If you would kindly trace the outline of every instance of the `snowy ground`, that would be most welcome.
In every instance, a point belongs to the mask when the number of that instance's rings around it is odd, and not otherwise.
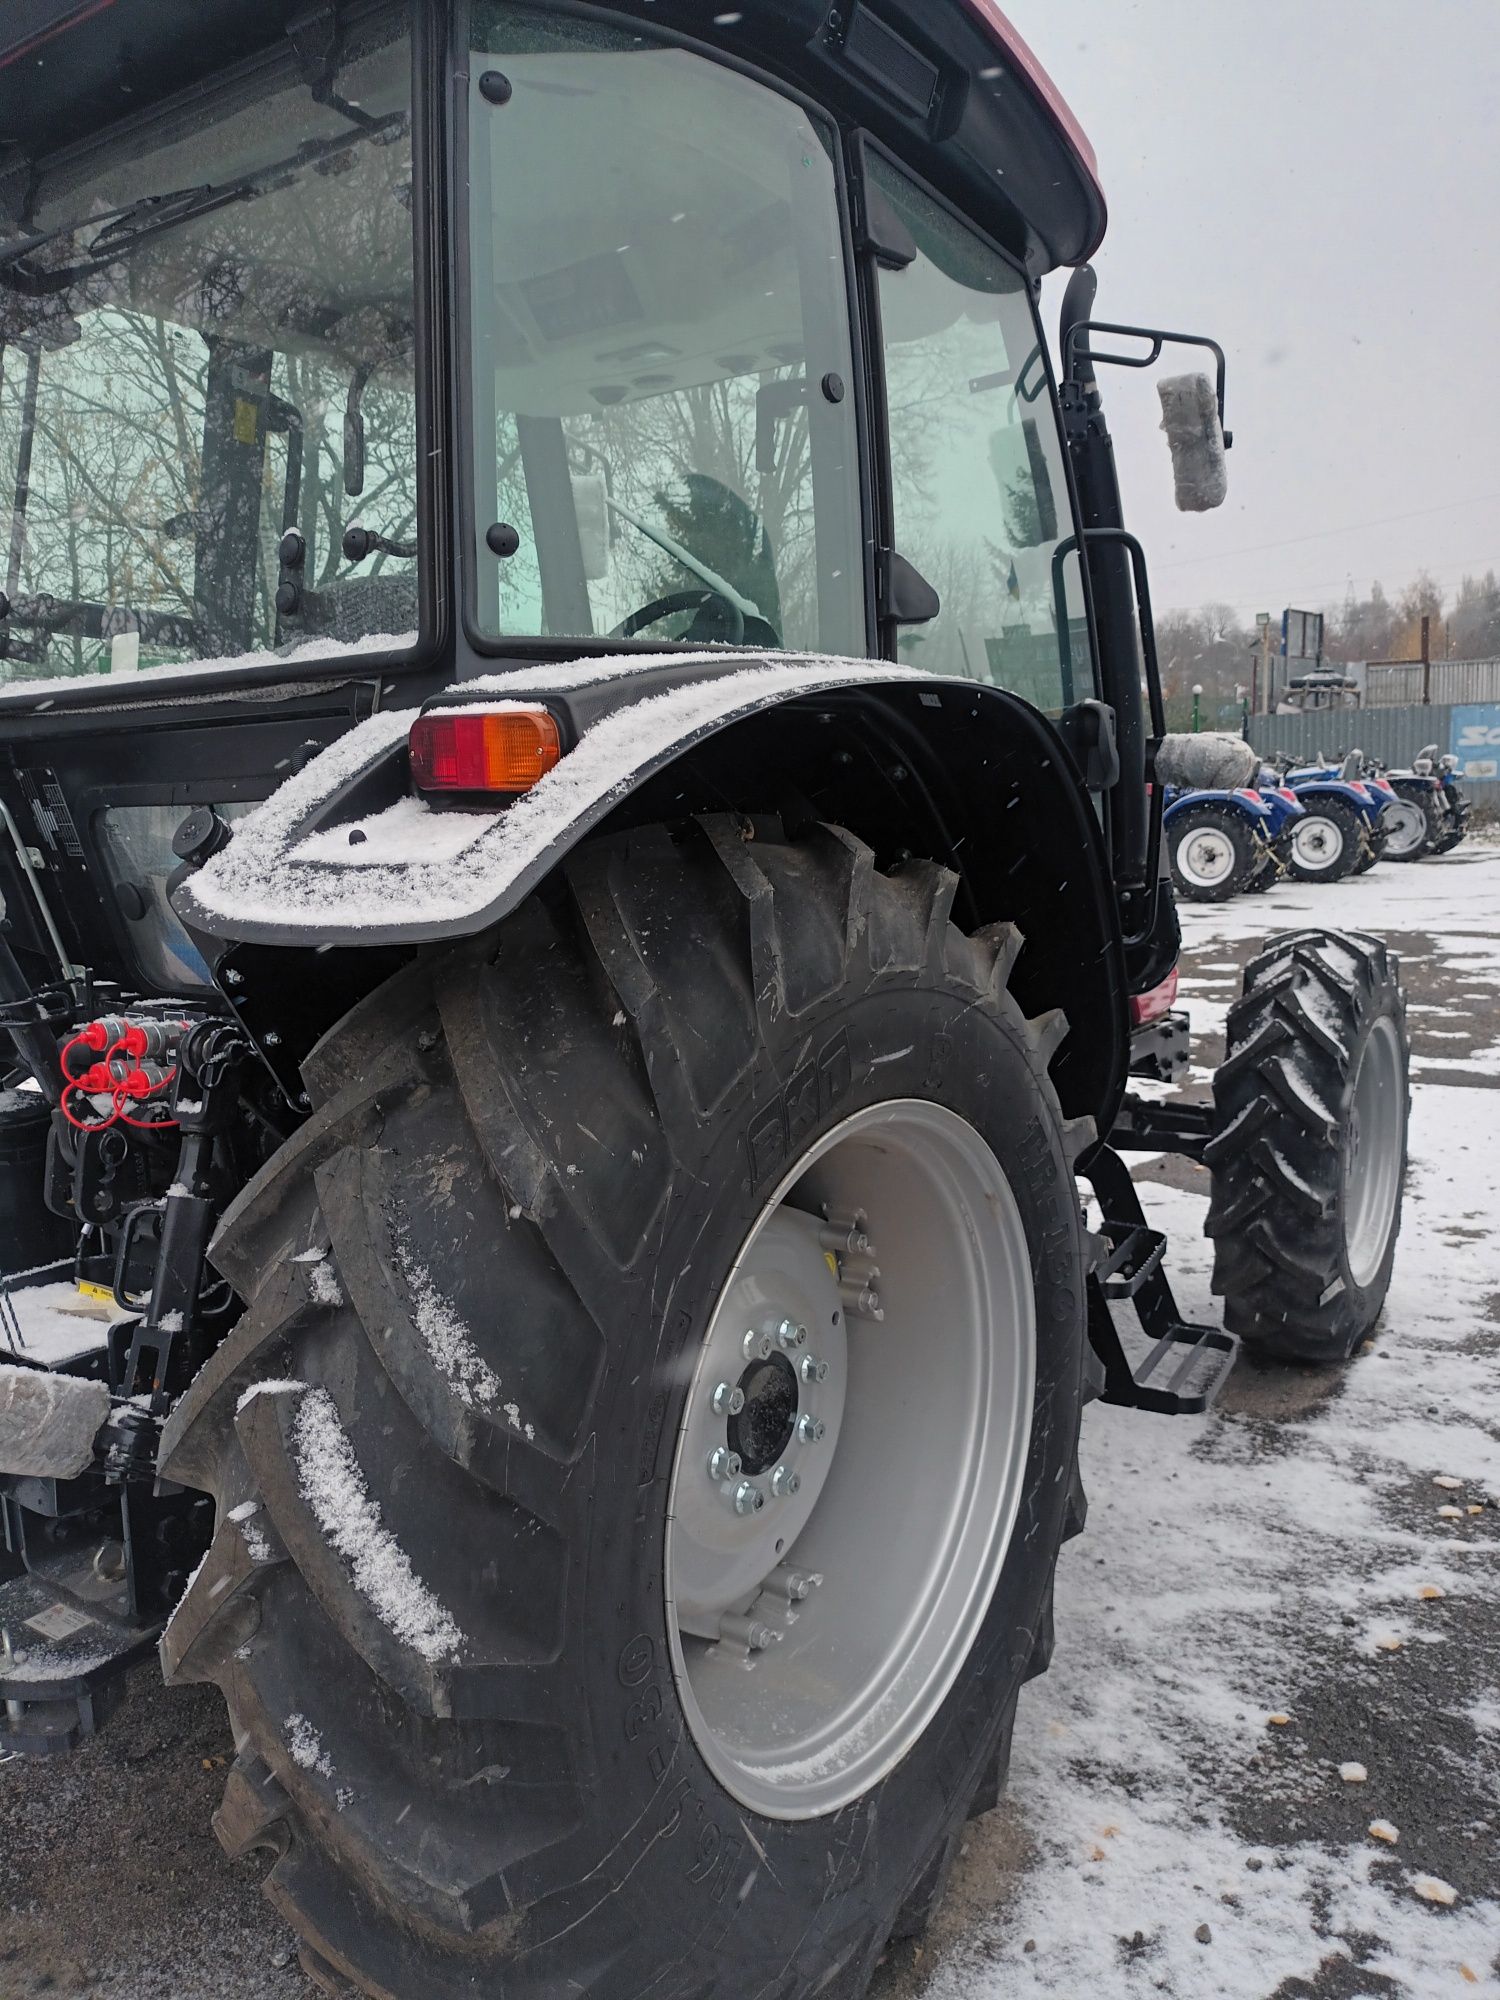
[[[1320,891],[1289,887],[1218,910],[1187,910],[1185,980],[1204,1081],[1241,968],[1266,932],[1327,921],[1387,934],[1403,955],[1416,1053],[1413,1169],[1394,1289],[1375,1347],[1343,1375],[1243,1365],[1210,1420],[1163,1420],[1094,1407],[1085,1428],[1090,1527],[1062,1559],[1053,1670],[1023,1694],[1009,1800],[976,1825],[928,1944],[894,1954],[878,1977],[874,2000],[1010,2000],[1029,1993],[1075,1999],[1367,2000],[1386,1995],[1500,1997],[1500,1171],[1500,848],[1473,844],[1449,857]],[[134,1675],[126,1707],[100,1739],[50,1771],[15,1763],[0,1771],[0,1995],[157,2000],[305,2000],[287,1932],[256,1894],[260,1865],[227,1861],[208,1830],[231,1744],[214,1690],[163,1691],[150,1667]],[[1148,1202],[1172,1234],[1174,1275],[1189,1316],[1211,1317],[1201,1169],[1173,1161],[1145,1169]],[[1424,1877],[1454,1892],[1451,1906],[1422,1899]]]
[[[1011,2000],[1017,1995],[1323,1997],[1500,1995],[1500,1215],[1500,848],[1473,844],[1447,857],[1318,891],[1291,884],[1265,898],[1185,911],[1184,989],[1193,1016],[1200,1095],[1242,966],[1266,932],[1326,921],[1387,935],[1402,955],[1414,1040],[1413,1164],[1393,1290],[1373,1350],[1342,1375],[1243,1364],[1208,1420],[1157,1419],[1095,1406],[1085,1421],[1089,1529],[1061,1561],[1054,1667],[1022,1696],[1010,1799],[975,1828],[934,1936],[884,1969],[879,2000]],[[1171,1237],[1173,1274],[1189,1318],[1212,1317],[1203,1170],[1173,1161],[1145,1196]],[[1428,1876],[1457,1894],[1450,1906],[1422,1899]]]

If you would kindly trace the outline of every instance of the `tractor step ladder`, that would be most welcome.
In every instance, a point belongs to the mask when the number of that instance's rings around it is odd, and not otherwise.
[[[1091,1345],[1104,1370],[1103,1402],[1166,1415],[1200,1415],[1213,1404],[1234,1367],[1240,1346],[1237,1337],[1220,1328],[1192,1324],[1182,1319],[1164,1269],[1166,1237],[1147,1224],[1136,1189],[1119,1154],[1106,1146],[1097,1148],[1085,1169],[1105,1214],[1101,1229],[1106,1252],[1088,1278],[1088,1329]],[[1111,1312],[1111,1302],[1129,1303],[1151,1345],[1144,1358],[1132,1365]]]

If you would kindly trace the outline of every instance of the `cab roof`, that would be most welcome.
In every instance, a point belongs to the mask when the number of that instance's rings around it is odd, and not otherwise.
[[[852,0],[830,12],[826,0],[788,0],[726,12],[721,0],[615,0],[614,12],[688,36],[771,72],[863,129],[903,158],[1012,251],[1033,276],[1088,259],[1103,236],[1107,213],[1093,150],[1064,99],[995,0]],[[3,0],[0,26],[0,227],[18,223],[34,166],[56,148],[60,133],[80,139],[194,89],[295,36],[313,50],[338,21],[373,11],[364,0]]]

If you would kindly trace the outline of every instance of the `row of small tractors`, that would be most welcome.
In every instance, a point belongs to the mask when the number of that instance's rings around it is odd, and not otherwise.
[[[1464,839],[1471,805],[1458,780],[1456,759],[1429,745],[1407,770],[1388,770],[1356,748],[1340,759],[1297,766],[1285,758],[1269,764],[1237,737],[1169,737],[1158,772],[1167,789],[1163,836],[1178,897],[1197,902],[1221,902],[1241,893],[1262,893],[1287,876],[1310,882],[1332,882],[1365,872],[1381,861],[1408,863],[1449,852]]]

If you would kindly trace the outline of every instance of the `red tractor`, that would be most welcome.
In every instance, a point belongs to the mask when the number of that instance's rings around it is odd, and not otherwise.
[[[1211,1104],[1160,1102],[1129,1081],[1181,1071],[1177,921],[1160,860],[1160,692],[1143,553],[1124,526],[1097,373],[1188,339],[1099,323],[1088,263],[1106,219],[1091,149],[992,0],[795,0],[737,11],[695,1],[13,0],[0,24],[0,485],[11,525],[0,609],[0,1746],[59,1751],[102,1723],[127,1667],[158,1644],[168,1678],[220,1684],[239,1750],[214,1827],[231,1852],[268,1851],[270,1890],[332,1993],[856,2000],[887,1941],[925,1922],[971,1818],[999,1795],[1022,1683],[1048,1665],[1057,1553],[1085,1521],[1078,1430],[1090,1396],[1170,1415],[1204,1410],[1243,1340],[1285,1357],[1346,1357],[1382,1307],[1406,1156],[1406,1041],[1394,964],[1375,940],[1299,931],[1252,962]],[[1185,1324],[1121,1155],[1143,1149],[1205,1160],[1228,1330]],[[1160,387],[1182,505],[1223,498],[1223,354]],[[1073,265],[1050,353],[1039,287]]]

